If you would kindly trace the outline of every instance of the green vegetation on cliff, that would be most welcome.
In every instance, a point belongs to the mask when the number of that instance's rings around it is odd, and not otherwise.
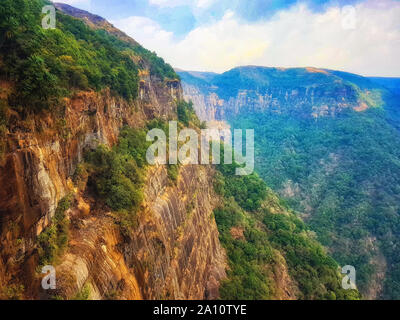
[[[64,251],[68,247],[69,229],[69,222],[65,215],[66,211],[70,208],[73,199],[72,195],[68,195],[59,201],[58,206],[56,210],[55,215],[51,224],[48,228],[39,235],[38,240],[38,245],[39,265],[42,266],[55,263],[57,259]]]
[[[254,128],[256,133],[256,170],[271,188],[281,193],[291,207],[298,211],[307,213],[306,223],[318,234],[319,240],[325,245],[333,249],[333,257],[343,265],[354,265],[357,271],[357,284],[362,291],[366,291],[370,282],[383,266],[387,265],[384,286],[383,298],[400,298],[399,256],[400,204],[400,133],[385,120],[387,114],[381,109],[371,109],[361,113],[350,111],[335,118],[325,117],[316,120],[264,113],[246,113],[231,119],[233,127]]]
[[[0,8],[0,78],[15,83],[16,87],[9,101],[10,106],[20,111],[36,111],[50,108],[58,104],[61,97],[69,95],[75,90],[98,90],[108,87],[114,92],[128,100],[132,100],[137,96],[138,88],[138,65],[134,62],[137,56],[144,61],[150,68],[151,73],[163,79],[165,77],[178,78],[172,68],[154,54],[138,45],[133,45],[119,39],[103,30],[93,30],[82,21],[69,16],[57,11],[56,22],[56,29],[43,29],[41,25],[43,6],[50,3],[42,0],[1,0]]]
[[[101,145],[97,149],[86,154],[83,166],[88,177],[87,181],[89,189],[93,191],[95,196],[99,199],[118,215],[123,231],[126,231],[134,225],[136,213],[144,197],[143,191],[145,171],[147,164],[145,156],[149,144],[146,140],[146,131],[143,129],[133,129],[125,126],[120,133],[119,142],[115,147],[111,148]]]
[[[83,180],[88,179],[88,183],[99,198],[103,199],[104,203],[114,211],[125,211],[136,212],[143,199],[143,189],[145,170],[147,166],[146,152],[151,143],[145,140],[147,131],[156,128],[160,129],[167,133],[169,132],[169,124],[159,119],[155,119],[147,123],[146,127],[138,129],[134,129],[129,127],[124,127],[120,132],[118,144],[112,148],[101,145],[95,150],[87,153],[85,157],[85,163],[79,165],[75,174],[75,181],[78,185]],[[177,103],[179,123],[181,127],[191,124],[195,124],[199,123],[191,104],[181,101]],[[167,165],[168,176],[172,182],[176,182],[179,172],[179,165]]]
[[[368,298],[400,299],[400,218],[400,97],[396,92],[398,79],[371,79],[345,72],[312,68],[299,68],[287,69],[250,66],[236,68],[211,78],[182,73],[182,78],[190,85],[198,87],[204,95],[214,93],[229,102],[217,109],[217,116],[229,122],[235,128],[255,130],[255,154],[256,170],[262,179],[292,208],[301,213],[307,226],[317,233],[319,241],[329,249],[333,256],[342,266],[351,265],[356,268],[358,289]]]
[[[215,181],[215,189],[223,198],[223,204],[213,212],[215,217],[220,234],[220,240],[227,250],[229,263],[228,278],[220,287],[221,299],[272,299],[281,298],[282,290],[292,291],[292,296],[301,299],[357,299],[361,296],[354,290],[347,291],[341,288],[341,278],[337,264],[313,238],[309,230],[302,221],[282,205],[274,193],[266,187],[265,183],[255,174],[248,176],[234,176],[234,170],[235,166],[219,165]],[[281,256],[286,260],[289,275],[293,282],[288,289],[276,288],[276,274],[283,271]]]

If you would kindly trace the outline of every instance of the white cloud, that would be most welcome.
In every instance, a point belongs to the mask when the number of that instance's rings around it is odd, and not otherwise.
[[[216,0],[149,0],[149,4],[154,5],[160,7],[169,7],[173,8],[174,7],[187,5],[189,6],[193,6],[201,9],[205,9],[212,5]]]
[[[204,9],[209,7],[216,2],[214,1],[216,0],[198,0],[196,1],[196,5],[199,9],[200,8]]]
[[[342,10],[338,7],[332,7],[321,13],[312,12],[306,5],[297,5],[287,10],[281,11],[267,21],[255,23],[245,23],[229,10],[221,20],[208,25],[199,26],[180,40],[174,39],[173,34],[164,30],[155,22],[145,18],[135,17],[113,22],[119,27],[148,48],[155,51],[175,67],[194,70],[224,71],[236,66],[249,64],[286,67],[311,66],[343,70],[366,75],[400,76],[400,3],[392,0],[384,0],[378,1],[371,0],[355,6],[355,24],[348,15],[351,10]]]
[[[181,6],[189,3],[192,1],[184,0],[149,0],[149,4],[161,7],[172,7]]]
[[[136,40],[148,49],[156,51],[159,56],[163,57],[168,59],[171,55],[171,48],[174,44],[173,33],[163,30],[160,25],[156,22],[150,19],[145,17],[134,16],[116,21],[111,21],[115,26],[126,32]]]

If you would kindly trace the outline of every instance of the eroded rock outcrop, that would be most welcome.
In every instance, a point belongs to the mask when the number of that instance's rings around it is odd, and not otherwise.
[[[365,102],[359,102],[354,91],[351,87],[345,87],[341,90],[336,92],[332,92],[319,88],[304,88],[300,87],[294,90],[283,90],[280,88],[271,88],[261,92],[254,90],[240,90],[236,97],[231,97],[227,100],[220,98],[216,92],[203,92],[194,86],[183,84],[185,99],[193,101],[196,112],[201,120],[207,121],[218,120],[223,120],[233,115],[248,112],[269,112],[277,114],[296,114],[301,116],[317,118],[328,116],[335,116],[345,109],[350,108],[360,112],[366,110],[368,107]]]
[[[186,166],[181,169],[177,185],[170,185],[165,167],[151,168],[148,173],[148,179],[145,189],[146,199],[138,214],[137,225],[131,234],[123,235],[112,214],[97,208],[94,199],[87,199],[87,208],[93,202],[93,208],[87,216],[82,216],[83,198],[68,212],[71,220],[71,231],[69,247],[57,268],[57,280],[60,288],[50,293],[65,298],[70,298],[85,288],[89,288],[90,299],[105,299],[110,298],[129,299],[216,299],[219,295],[218,290],[220,282],[225,276],[225,253],[219,242],[217,228],[212,214],[216,201],[211,180],[212,172],[206,168],[198,166]],[[38,287],[39,292],[44,292]]]
[[[218,282],[224,275],[224,254],[219,244],[215,221],[210,217],[215,199],[203,169],[183,168],[178,187],[169,194],[166,190],[166,170],[160,167],[157,172],[149,172],[148,199],[140,215],[141,219],[136,233],[128,238],[122,236],[109,213],[90,211],[90,205],[81,200],[77,205],[86,209],[88,216],[78,218],[71,216],[72,236],[70,246],[60,265],[60,289],[65,297],[69,297],[84,285],[91,286],[92,298],[106,298],[114,289],[125,299],[168,297],[175,298],[214,298],[218,296]],[[0,166],[0,248],[0,283],[3,288],[13,284],[22,284],[25,288],[24,295],[28,298],[40,298],[38,266],[36,249],[37,237],[49,224],[54,216],[59,200],[74,188],[70,179],[85,151],[95,148],[99,144],[114,145],[117,141],[121,126],[141,127],[152,118],[171,119],[176,116],[176,100],[181,98],[180,82],[167,82],[152,78],[144,71],[142,80],[148,90],[132,104],[112,95],[107,89],[101,93],[83,92],[65,100],[65,107],[60,114],[39,114],[23,120],[17,117],[11,124],[6,141],[7,147]],[[193,212],[187,212],[188,201],[195,201]],[[190,199],[196,193],[199,199]]]
[[[250,66],[236,68],[219,75],[215,74],[205,78],[203,73],[195,73],[181,70],[178,72],[183,80],[184,99],[193,101],[195,110],[200,118],[205,121],[220,120],[226,120],[230,117],[252,112],[291,115],[308,118],[334,117],[346,110],[352,109],[360,113],[371,107],[382,106],[381,92],[375,90],[367,80],[355,75],[314,68],[271,68]]]

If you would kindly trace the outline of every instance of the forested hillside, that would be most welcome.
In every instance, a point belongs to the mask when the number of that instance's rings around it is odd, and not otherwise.
[[[203,79],[192,82],[187,73],[180,73],[187,86],[197,87],[198,91],[187,91],[187,99],[195,92],[195,97],[204,96],[204,108],[213,110],[217,120],[227,120],[233,128],[255,129],[256,159],[256,169],[267,185],[280,194],[317,235],[319,240],[330,249],[335,259],[342,265],[354,265],[357,271],[357,284],[365,297],[400,299],[400,264],[399,258],[400,222],[400,142],[399,123],[400,97],[383,85],[394,81],[376,81],[349,73],[311,68],[293,69],[253,67],[241,67],[216,76],[207,82]],[[218,104],[211,104],[207,97],[217,94]]]
[[[61,97],[70,96],[77,90],[99,90],[106,87],[110,88],[113,92],[131,101],[138,95],[138,69],[148,64],[154,76],[176,78],[177,76],[171,67],[154,54],[137,44],[133,44],[123,41],[101,29],[91,29],[82,21],[58,12],[55,29],[44,29],[41,25],[43,6],[51,2],[40,0],[25,1],[21,0],[3,0],[0,6],[0,32],[2,36],[0,41],[0,75],[3,80],[9,81],[16,86],[12,96],[8,102],[14,109],[21,112],[38,111],[49,108],[58,104]]]
[[[351,114],[340,116],[334,120],[325,118],[314,121],[258,113],[243,115],[232,120],[232,126],[237,127],[254,128],[258,132],[256,163],[257,170],[271,188],[278,191],[287,201],[287,203],[299,212],[312,230],[316,231],[321,242],[332,249],[333,255],[339,263],[354,265],[357,270],[357,282],[361,290],[368,292],[369,283],[379,276],[379,281],[384,281],[386,297],[397,298],[399,292],[397,275],[399,266],[397,262],[400,231],[400,219],[398,214],[400,199],[400,141],[397,131],[389,126],[385,120],[381,110],[370,110],[363,114]]]
[[[158,127],[168,133],[168,120],[178,120],[179,130],[188,127],[198,131],[204,127],[195,114],[192,104],[183,101],[179,78],[172,68],[154,53],[145,49],[100,17],[66,6],[58,5],[56,29],[41,28],[42,7],[50,2],[39,0],[2,0],[0,4],[0,187],[0,299],[55,299],[59,300],[124,299],[358,299],[358,290],[343,291],[339,266],[318,242],[313,234],[279,199],[256,174],[246,177],[234,176],[235,166],[164,165],[150,166],[144,158],[150,143],[145,139],[147,131]],[[44,264],[53,267],[57,276],[56,288],[45,289],[42,285]],[[208,81],[215,74],[208,74],[203,78]]]
[[[226,248],[229,261],[228,277],[222,284],[220,290],[222,299],[258,300],[263,299],[308,299],[327,300],[360,299],[360,294],[355,290],[344,290],[341,286],[341,277],[338,264],[327,254],[325,250],[316,240],[309,228],[296,216],[256,174],[248,176],[234,176],[235,166],[227,165],[220,165],[215,180],[215,188],[218,194],[222,196],[221,205],[214,210],[214,214],[220,234],[221,243]]]

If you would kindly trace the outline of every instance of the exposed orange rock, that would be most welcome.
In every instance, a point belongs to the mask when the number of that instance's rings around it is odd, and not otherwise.
[[[145,192],[146,198],[138,215],[137,225],[129,234],[123,233],[113,214],[99,207],[91,196],[80,191],[71,182],[71,178],[85,151],[93,149],[100,144],[111,146],[117,143],[120,129],[124,126],[141,127],[149,120],[159,118],[166,120],[176,118],[176,100],[182,99],[181,83],[177,80],[166,81],[151,76],[144,61],[136,61],[137,57],[132,57],[140,66],[139,97],[131,103],[113,95],[107,89],[100,92],[79,92],[63,100],[63,106],[54,107],[52,111],[28,115],[26,119],[21,119],[15,111],[8,114],[8,131],[5,140],[6,149],[0,167],[0,290],[13,285],[24,285],[23,297],[27,299],[48,298],[55,295],[71,299],[84,288],[90,288],[90,299],[156,299],[214,299],[219,297],[219,283],[225,276],[226,261],[225,252],[220,244],[218,231],[212,215],[217,199],[213,189],[210,169],[197,166],[185,166],[181,168],[177,185],[170,186],[165,167],[152,168],[148,171]],[[64,254],[56,261],[57,289],[53,291],[42,291],[40,284],[42,275],[38,269],[37,237],[51,224],[60,199],[70,192],[75,193],[74,204],[66,213],[70,226],[69,244]],[[122,39],[136,45],[134,41],[101,18],[76,9],[73,13],[81,17],[91,28],[102,28]],[[12,88],[11,84],[1,82],[1,93],[4,98]],[[75,10],[61,5],[56,6],[61,10]]]
[[[284,258],[279,251],[275,250],[274,252],[276,257],[276,262],[273,267],[273,277],[275,285],[276,291],[274,295],[274,299],[279,300],[296,300],[299,293],[299,289],[296,282],[292,280],[288,272],[288,268],[286,262]]]
[[[364,111],[368,109],[368,105],[364,102],[360,102],[362,103],[357,107],[354,107],[353,109],[358,112],[360,112]]]
[[[78,209],[81,216],[88,216],[90,213],[90,209],[91,209],[89,204],[85,202],[82,198],[79,198],[78,200],[77,209]]]
[[[328,75],[330,74],[325,70],[312,67],[308,67],[306,68],[307,72],[314,73],[320,73]]]
[[[169,187],[166,169],[161,167],[149,171],[146,192],[147,198],[138,218],[138,227],[130,237],[123,236],[111,215],[98,209],[95,205],[78,194],[72,208],[67,213],[71,222],[71,233],[69,247],[57,264],[58,290],[54,293],[70,299],[85,286],[89,286],[92,299],[106,299],[115,295],[121,299],[152,299],[156,298],[175,299],[192,299],[217,298],[220,279],[225,277],[226,258],[219,242],[217,227],[211,216],[216,199],[211,182],[210,172],[198,166],[182,168],[177,187]],[[65,100],[65,111],[33,115],[24,121],[11,121],[4,160],[0,167],[0,247],[0,287],[8,287],[16,279],[25,286],[24,298],[48,298],[49,294],[40,289],[41,274],[37,273],[38,258],[36,251],[37,236],[50,224],[60,199],[70,192],[76,192],[69,178],[82,158],[85,150],[94,148],[101,143],[111,146],[117,142],[120,128],[124,125],[138,127],[154,117],[169,119],[176,117],[176,98],[180,99],[182,95],[179,82],[166,83],[144,75],[146,89],[143,95],[131,104],[110,94],[108,90],[100,92],[81,92]],[[187,210],[190,202],[195,208],[189,216]]]
[[[244,228],[240,227],[232,227],[230,230],[230,234],[232,235],[233,239],[238,240],[244,240]]]
[[[110,298],[114,295],[113,299],[131,300],[138,300],[142,299],[141,290],[134,272],[126,263],[123,253],[119,248],[124,242],[124,241],[118,228],[113,221],[112,217],[104,214],[77,221],[74,227],[72,227],[71,238],[67,253],[63,256],[61,264],[57,266],[57,277],[60,284],[55,292],[52,293],[65,297],[72,297],[86,285],[90,286],[90,299],[105,299]]]
[[[0,80],[0,99],[7,99],[8,95],[12,92],[13,86],[13,84],[12,83],[8,81]]]

